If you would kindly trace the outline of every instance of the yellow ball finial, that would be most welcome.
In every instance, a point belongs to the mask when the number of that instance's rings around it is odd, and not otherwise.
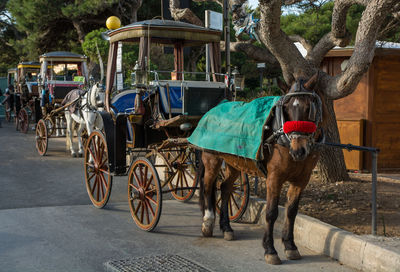
[[[121,27],[121,22],[119,18],[115,16],[110,16],[106,21],[106,27],[110,30],[114,30]]]

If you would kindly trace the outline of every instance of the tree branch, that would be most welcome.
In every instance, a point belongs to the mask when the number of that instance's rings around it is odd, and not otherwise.
[[[297,42],[301,43],[303,47],[308,51],[306,52],[310,52],[312,49],[312,47],[310,43],[304,38],[299,35],[292,35],[288,37],[294,42]]]
[[[214,2],[220,5],[221,6],[223,6],[223,4],[222,0],[192,0],[195,2]]]
[[[268,49],[260,47],[255,45],[250,41],[245,41],[247,42],[231,42],[230,45],[230,51],[233,52],[242,52],[244,53],[251,59],[258,62],[264,62],[268,64],[268,66],[276,68],[280,68],[279,62],[277,60],[271,53]],[[225,42],[221,41],[220,45],[220,49],[221,51],[225,51]]]
[[[180,1],[178,0],[170,0],[170,11],[172,16],[174,20],[179,21],[185,20],[193,24],[201,26],[204,26],[203,22],[189,9],[188,8],[182,9],[180,7]]]
[[[375,50],[376,39],[378,34],[387,15],[391,13],[394,6],[398,4],[398,0],[370,0],[361,18],[357,32],[355,44],[353,53],[344,72],[334,77],[325,77],[326,80],[320,81],[323,85],[325,92],[330,99],[338,99],[346,96],[352,93],[355,89],[363,75],[368,70],[369,66],[373,59]]]
[[[289,84],[300,78],[310,76],[316,72],[316,68],[311,66],[309,62],[304,59],[294,44],[286,34],[280,29],[280,21],[282,1],[280,0],[260,0],[261,19],[259,24],[258,33],[261,40],[280,63],[285,81]]]

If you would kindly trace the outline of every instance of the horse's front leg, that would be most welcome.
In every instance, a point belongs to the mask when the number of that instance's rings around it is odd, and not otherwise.
[[[78,156],[81,157],[83,156],[83,151],[84,153],[83,149],[82,136],[82,132],[86,125],[83,123],[79,123],[79,126],[77,131],[78,147]]]
[[[299,201],[301,196],[301,193],[305,187],[292,184],[290,184],[287,194],[287,200],[285,214],[285,218],[284,227],[282,231],[282,241],[285,248],[285,253],[288,260],[294,260],[301,259],[301,256],[294,242],[294,233],[293,235],[295,219],[298,212]]]
[[[73,146],[73,126],[74,122],[72,118],[71,114],[66,112],[65,114],[66,122],[66,142],[67,148],[69,147],[71,154],[72,157],[76,157],[76,153]]]
[[[220,221],[220,229],[223,231],[225,240],[233,240],[234,238],[233,230],[230,225],[229,216],[229,203],[231,194],[233,190],[233,185],[235,181],[240,175],[240,171],[234,168],[229,165],[226,165],[225,173],[225,179],[221,185],[221,198]]]
[[[273,173],[268,173],[268,177],[266,183],[267,190],[266,209],[266,229],[264,235],[263,242],[263,246],[265,250],[265,259],[268,264],[276,265],[281,264],[281,261],[274,246],[274,241],[273,234],[274,224],[278,216],[278,208],[279,198],[283,182],[279,177],[279,176],[272,172]]]
[[[211,154],[203,152],[202,159],[204,166],[204,194],[202,204],[203,202],[203,217],[202,230],[203,236],[208,237],[212,237],[215,223],[215,209],[216,199],[215,192],[216,188],[215,183],[217,176],[221,166],[222,160]]]

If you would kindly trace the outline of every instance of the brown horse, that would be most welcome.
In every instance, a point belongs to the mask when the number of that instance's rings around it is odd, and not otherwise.
[[[306,82],[301,80],[294,83],[288,91],[277,103],[272,117],[267,125],[264,142],[263,158],[260,162],[233,155],[207,150],[203,150],[198,174],[201,181],[201,193],[200,202],[203,212],[202,234],[207,237],[212,236],[215,219],[215,182],[223,161],[225,161],[225,180],[221,187],[221,203],[220,226],[226,240],[230,240],[234,238],[232,229],[229,222],[228,207],[228,200],[233,187],[233,183],[238,177],[241,171],[253,175],[266,177],[267,198],[266,217],[267,225],[263,240],[263,246],[265,250],[265,259],[268,264],[282,264],[274,247],[273,232],[274,224],[278,215],[278,203],[282,186],[287,180],[290,184],[287,194],[287,201],[282,239],[287,259],[293,260],[302,258],[294,242],[293,230],[301,194],[308,183],[311,173],[317,162],[319,157],[316,143],[322,141],[323,137],[321,126],[323,116],[326,112],[323,101],[314,89],[318,78],[317,74]]]

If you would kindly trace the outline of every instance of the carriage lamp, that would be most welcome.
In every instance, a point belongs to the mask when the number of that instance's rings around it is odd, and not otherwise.
[[[131,74],[132,84],[139,87],[143,86],[147,86],[147,74],[145,70],[141,69],[141,66],[140,66],[138,61],[136,61],[136,63],[134,67],[134,72]]]
[[[234,69],[232,72],[233,80],[234,80],[235,90],[241,90],[241,87],[243,78],[238,69],[236,65]]]

